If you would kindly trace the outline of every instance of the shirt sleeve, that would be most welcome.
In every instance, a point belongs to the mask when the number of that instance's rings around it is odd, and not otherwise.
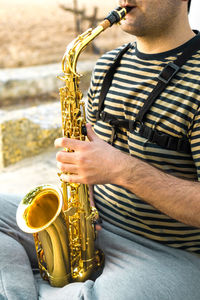
[[[93,72],[91,80],[90,85],[87,96],[86,114],[86,116],[87,122],[93,125],[95,124],[96,120],[96,114],[94,108],[93,102],[94,98],[94,72]]]
[[[200,108],[198,108],[197,113],[196,113],[193,121],[193,125],[190,137],[191,149],[192,156],[197,170],[198,181],[200,181]]]

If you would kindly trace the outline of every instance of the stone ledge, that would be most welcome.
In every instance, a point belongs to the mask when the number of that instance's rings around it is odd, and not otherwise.
[[[12,69],[0,69],[0,88],[1,102],[3,99],[20,97],[33,96],[40,94],[48,93],[56,90],[63,85],[63,82],[56,77],[62,74],[61,64],[51,64],[47,65],[22,68]],[[79,73],[84,74],[92,71],[94,67],[95,63],[94,61],[79,61],[77,68]]]
[[[57,103],[46,104],[35,107],[8,112],[0,111],[0,168],[2,168],[19,161],[25,158],[30,157],[36,155],[40,153],[49,147],[52,147],[54,142],[55,138],[61,136],[61,120],[60,103],[56,102]]]

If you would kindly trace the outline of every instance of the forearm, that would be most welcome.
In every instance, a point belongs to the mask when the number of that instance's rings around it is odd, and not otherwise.
[[[62,180],[68,182],[77,182],[91,185],[98,184],[115,184],[123,187],[130,191],[165,214],[179,221],[192,226],[200,227],[200,183],[192,181],[181,179],[168,174],[136,158],[126,154],[108,144],[99,138],[93,131],[89,124],[87,127],[89,142],[75,140],[66,138],[58,139],[55,143],[56,147],[61,147],[68,148],[75,151],[71,152],[62,151],[57,154],[58,167],[63,172],[62,176]]]
[[[117,179],[115,183],[127,189],[165,214],[179,221],[192,226],[200,227],[200,183],[192,181],[181,179],[168,174],[136,158],[120,153],[120,159]]]

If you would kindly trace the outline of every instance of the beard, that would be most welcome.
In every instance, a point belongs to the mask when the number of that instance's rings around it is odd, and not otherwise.
[[[128,33],[139,37],[152,36],[158,36],[163,33],[167,30],[171,29],[176,23],[178,14],[180,10],[177,8],[180,8],[180,1],[174,0],[165,0],[165,4],[160,2],[156,7],[155,3],[148,4],[148,9],[139,6],[133,9],[126,17],[126,19],[121,22],[121,26],[122,30]]]

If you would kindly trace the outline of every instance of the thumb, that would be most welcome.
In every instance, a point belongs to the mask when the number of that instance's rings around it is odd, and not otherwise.
[[[92,128],[92,125],[88,123],[87,125],[86,123],[87,132],[87,136],[89,140],[90,141],[94,141],[98,139],[99,141],[99,138],[96,134]]]

